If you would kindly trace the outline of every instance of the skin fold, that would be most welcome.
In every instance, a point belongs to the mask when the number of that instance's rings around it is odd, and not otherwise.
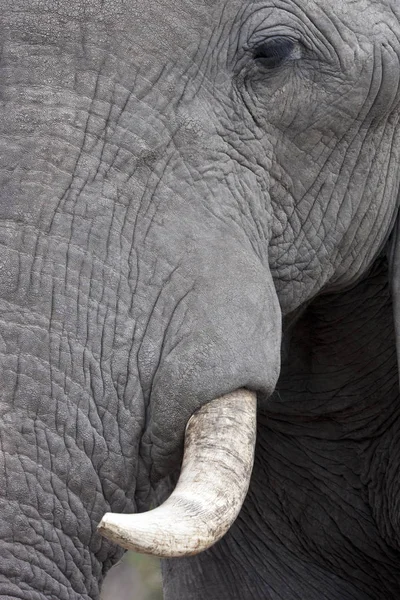
[[[123,552],[95,531],[103,513],[144,511],[163,496],[179,470],[185,424],[196,409],[213,399],[242,387],[257,391],[259,411],[255,465],[248,495],[237,521],[221,542],[199,556],[163,562],[165,600],[323,600],[395,600],[400,594],[398,439],[399,404],[396,329],[398,325],[398,212],[400,9],[396,1],[248,0],[0,0],[0,598],[31,600],[98,600],[102,577]]]

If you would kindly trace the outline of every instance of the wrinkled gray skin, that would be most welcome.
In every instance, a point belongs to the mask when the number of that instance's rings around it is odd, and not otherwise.
[[[391,0],[0,0],[0,364],[0,599],[97,600],[101,578],[121,552],[95,532],[103,512],[148,509],[156,486],[179,468],[184,427],[193,410],[213,398],[242,386],[258,390],[260,413],[256,460],[249,495],[237,521],[221,543],[197,557],[170,561],[163,565],[166,600],[322,600],[394,600],[400,596],[400,407],[390,280],[396,277],[397,246],[389,237],[396,223],[399,170],[400,4]]]

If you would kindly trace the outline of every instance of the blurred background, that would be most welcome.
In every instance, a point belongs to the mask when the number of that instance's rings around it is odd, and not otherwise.
[[[121,561],[110,570],[103,584],[101,596],[101,600],[162,600],[161,576],[159,560],[155,558],[130,552],[127,552]]]

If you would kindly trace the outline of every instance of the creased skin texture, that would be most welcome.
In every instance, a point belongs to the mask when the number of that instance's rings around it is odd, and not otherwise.
[[[260,405],[259,440],[251,492],[233,531],[215,549],[196,559],[173,562],[164,569],[167,599],[274,598],[394,598],[398,596],[398,529],[396,459],[397,374],[387,271],[382,258],[398,210],[400,12],[396,2],[269,1],[111,0],[0,0],[0,598],[98,600],[100,578],[120,552],[95,533],[103,513],[145,510],[153,501],[155,488],[179,468],[184,428],[192,412],[212,399],[242,387],[257,391]],[[256,49],[272,37],[290,37],[292,51],[272,70],[255,59]],[[283,367],[277,391],[273,392],[280,373],[281,316],[284,320]]]

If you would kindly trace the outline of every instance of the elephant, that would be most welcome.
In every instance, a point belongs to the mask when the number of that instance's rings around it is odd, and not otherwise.
[[[400,407],[397,353],[400,331],[400,242],[398,213],[400,145],[400,3],[393,0],[0,0],[0,600],[98,600],[102,578],[127,547],[161,556],[165,600],[394,600],[400,597]]]

